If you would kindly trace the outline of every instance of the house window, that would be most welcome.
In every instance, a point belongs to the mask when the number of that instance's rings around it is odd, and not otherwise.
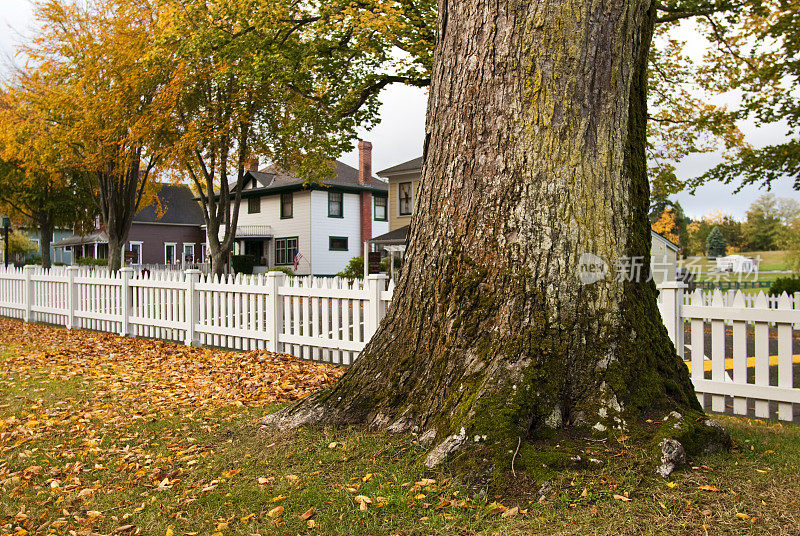
[[[142,265],[142,242],[130,242],[130,253],[131,251],[130,260],[130,265]]]
[[[184,262],[190,264],[195,262],[194,255],[194,251],[195,245],[192,243],[184,243],[183,246],[183,258]]]
[[[290,192],[286,193],[281,193],[281,202],[280,215],[281,219],[286,219],[293,218],[293,194]]]
[[[207,258],[207,247],[206,243],[202,243],[201,245],[201,249],[200,262],[205,263]]]
[[[252,197],[248,198],[248,213],[251,214],[261,213],[261,198],[256,196],[257,197]]]
[[[348,251],[348,237],[342,237],[330,236],[329,239],[329,251]]]
[[[298,248],[298,237],[292,237],[288,238],[281,238],[275,239],[275,265],[288,265],[293,264],[295,255]]]
[[[328,192],[328,217],[343,218],[343,194],[340,192]]]
[[[387,197],[379,196],[374,196],[374,219],[378,221],[387,221]]]
[[[412,182],[404,182],[398,184],[399,209],[398,212],[400,216],[407,216],[412,214],[413,210],[413,197]]]
[[[176,260],[177,243],[165,243],[165,264],[170,265],[175,264]]]

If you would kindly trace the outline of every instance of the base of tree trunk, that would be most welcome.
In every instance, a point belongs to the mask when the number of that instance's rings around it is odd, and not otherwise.
[[[732,445],[730,436],[722,425],[697,410],[690,410],[684,414],[675,411],[654,414],[649,418],[628,425],[625,429],[608,429],[601,433],[596,430],[584,428],[541,429],[531,437],[511,439],[504,443],[493,443],[485,436],[468,436],[464,429],[436,444],[434,430],[421,431],[417,426],[406,427],[394,423],[387,426],[379,419],[374,419],[365,427],[374,431],[405,433],[411,432],[416,441],[428,449],[424,463],[431,470],[446,461],[450,470],[471,482],[505,484],[509,473],[537,482],[541,474],[564,470],[600,469],[609,461],[601,454],[586,455],[585,446],[589,440],[593,446],[599,440],[616,440],[620,438],[629,445],[644,449],[648,457],[645,463],[655,474],[665,477],[689,463],[693,457],[712,453],[729,451]],[[264,417],[261,421],[261,431],[267,433],[274,430],[287,431],[306,426],[323,426],[352,425],[356,422],[319,402],[313,403],[306,401]]]

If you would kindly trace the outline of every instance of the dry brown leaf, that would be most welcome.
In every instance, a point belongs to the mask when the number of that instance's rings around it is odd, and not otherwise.
[[[301,520],[307,520],[311,518],[311,517],[315,515],[315,510],[313,506],[299,516]]]
[[[506,518],[515,516],[519,514],[519,508],[515,506],[516,507],[509,508],[502,513],[501,517]]]

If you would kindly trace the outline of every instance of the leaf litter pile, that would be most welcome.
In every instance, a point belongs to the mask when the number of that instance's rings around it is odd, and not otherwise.
[[[492,534],[701,534],[796,534],[800,521],[800,433],[797,428],[745,419],[725,419],[738,445],[731,455],[703,459],[665,481],[654,476],[642,454],[624,438],[583,444],[581,453],[603,457],[605,464],[598,470],[566,469],[516,476],[503,493],[453,476],[444,468],[432,474],[419,463],[426,451],[411,435],[386,436],[356,429],[330,430],[303,429],[290,433],[258,433],[259,418],[284,403],[300,399],[337,381],[344,369],[264,352],[229,352],[85,331],[73,331],[0,319],[0,536],[34,534],[195,536],[331,534],[365,535]]]
[[[240,404],[259,405],[296,400],[331,384],[343,374],[344,369],[300,360],[291,356],[262,351],[234,352],[203,348],[195,348],[157,340],[139,339],[98,332],[61,329],[0,318],[0,346],[25,349],[19,355],[3,357],[3,368],[17,370],[29,368],[49,367],[64,378],[81,375],[106,384],[107,388],[123,400],[133,397],[143,403],[166,407]]]

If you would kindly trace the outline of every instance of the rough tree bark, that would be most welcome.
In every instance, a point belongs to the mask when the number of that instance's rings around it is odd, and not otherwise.
[[[615,266],[626,258],[644,258],[642,277],[647,279],[650,247],[648,218],[649,190],[645,163],[646,71],[655,13],[649,0],[515,0],[508,2],[440,0],[437,43],[428,108],[425,161],[404,270],[389,313],[359,359],[336,386],[264,420],[270,426],[291,427],[306,423],[337,424],[363,423],[393,431],[413,429],[437,441],[428,462],[435,463],[469,437],[480,436],[506,450],[541,427],[582,426],[600,431],[621,426],[658,409],[699,409],[686,368],[679,360],[663,326],[656,304],[656,288],[652,282],[617,280]],[[608,277],[587,285],[579,277],[579,264],[584,253],[601,257],[611,269]]]

